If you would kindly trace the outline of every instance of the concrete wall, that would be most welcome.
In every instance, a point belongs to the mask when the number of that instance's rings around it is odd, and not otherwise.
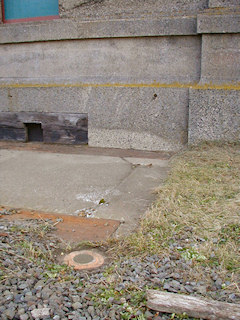
[[[61,82],[74,83],[78,82],[91,83],[150,83],[155,81],[168,83],[177,82],[185,83],[198,81],[200,76],[200,54],[201,46],[200,37],[181,36],[183,37],[172,37],[105,39],[66,41],[31,43],[27,45],[25,43],[17,44],[5,44],[0,47],[0,78],[8,78],[15,81],[37,81],[37,83]]]
[[[88,128],[89,145],[94,146],[128,148],[148,150],[177,150],[188,143],[193,144],[206,140],[239,141],[240,112],[240,9],[233,0],[226,2],[218,0],[202,1],[183,0],[179,1],[156,0],[144,2],[139,7],[139,1],[94,0],[90,1],[81,0],[67,1],[63,0],[59,4],[62,18],[58,20],[6,25],[0,25],[0,110],[10,112],[56,112],[87,113],[89,120]]]
[[[209,5],[210,9],[203,12],[198,15],[197,27],[198,33],[202,35],[201,72],[200,82],[197,89],[190,89],[189,98],[189,125],[188,144],[195,144],[204,141],[228,141],[233,142],[240,141],[240,32],[240,5],[239,1],[231,0],[227,1],[223,0],[210,0]]]
[[[208,6],[208,0],[148,0],[146,1],[132,0],[65,0],[59,0],[60,8],[60,14],[62,18],[75,18],[83,20],[95,19],[104,19],[108,18],[113,19],[139,18],[141,17],[145,18],[150,16],[153,17],[158,17],[159,15],[170,14],[195,14]]]
[[[201,71],[201,82],[206,83],[213,83],[217,84],[222,83],[237,83],[240,79],[240,33],[232,34],[204,34],[202,37],[202,48]]]
[[[228,90],[228,88],[220,90],[190,90],[190,94],[189,135],[189,144],[195,144],[204,141],[230,141],[234,142],[240,141],[240,90]]]
[[[88,113],[89,144],[93,146],[128,148],[151,150],[172,150],[181,148],[181,146],[187,143],[188,101],[188,89],[163,88],[121,87],[109,86],[111,87],[83,87],[79,86],[74,88],[62,87],[58,88],[54,87],[23,88],[9,87],[0,89],[1,102],[4,107],[1,111],[18,112],[24,111],[33,112],[57,112]]]
[[[216,8],[233,7],[238,6],[240,5],[239,0],[209,0],[209,8]]]

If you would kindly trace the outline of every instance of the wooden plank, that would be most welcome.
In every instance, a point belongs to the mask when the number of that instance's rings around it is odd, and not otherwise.
[[[1,127],[0,125],[0,140],[11,141],[18,141],[25,142],[26,140],[26,136],[25,129],[14,128],[8,127]]]
[[[24,128],[24,124],[23,123],[19,118],[19,117],[18,113],[8,112],[0,112],[0,125],[1,127],[14,128]]]
[[[88,141],[88,118],[87,114],[73,113],[55,113],[33,112],[20,112],[16,113],[12,112],[0,112],[0,125],[2,129],[0,140],[13,140],[26,141],[26,137],[25,134],[27,131],[24,124],[36,123],[40,123],[43,130],[43,141],[51,143],[76,144],[86,144]],[[25,131],[19,131],[15,129],[21,129]]]
[[[14,126],[23,128],[23,123],[41,123],[47,126],[55,125],[66,127],[87,127],[88,123],[88,119],[87,114],[73,113],[56,113],[34,112],[0,112],[0,120],[1,126],[9,126],[14,127]]]
[[[44,142],[49,143],[53,143],[72,144],[86,144],[88,141],[88,135],[87,131],[79,130],[75,129],[71,128],[73,129],[68,129],[48,130],[44,130],[43,133],[43,138]]]
[[[78,129],[87,131],[87,127],[80,124],[72,125],[61,123],[56,122],[50,123],[46,121],[42,123],[42,128],[46,130],[51,130],[68,129]]]
[[[240,320],[240,305],[221,302],[209,300],[206,300],[201,298],[184,295],[182,295],[154,290],[147,290],[147,305],[150,309],[161,312],[181,314],[186,313],[188,316],[198,318],[213,320]]]

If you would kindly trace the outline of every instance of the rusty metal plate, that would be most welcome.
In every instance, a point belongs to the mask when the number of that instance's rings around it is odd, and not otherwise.
[[[105,219],[86,218],[80,217],[61,214],[52,213],[48,213],[32,210],[18,209],[16,214],[2,216],[2,218],[10,220],[23,219],[34,219],[43,220],[50,219],[56,222],[56,231],[52,231],[55,235],[64,240],[70,242],[75,243],[83,241],[98,241],[105,240],[111,236],[116,231],[120,224],[120,221],[115,220]]]

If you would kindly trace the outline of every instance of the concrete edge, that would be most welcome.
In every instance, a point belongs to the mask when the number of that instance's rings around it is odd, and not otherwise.
[[[209,8],[230,8],[234,7],[239,6],[239,0],[226,0],[228,1],[224,0],[209,0],[209,5],[208,3]]]
[[[239,33],[240,31],[240,6],[239,9],[235,12],[228,11],[222,10],[218,12],[216,11],[211,12],[211,11],[200,14],[197,15],[197,33],[200,34],[222,33]]]
[[[196,16],[173,16],[167,17],[165,16],[158,19],[139,19],[119,20],[91,21],[79,22],[72,19],[64,19],[47,21],[9,24],[0,24],[0,43],[14,43],[57,40],[65,40],[82,39],[132,37],[142,37],[176,35],[197,35],[196,24],[197,26]]]

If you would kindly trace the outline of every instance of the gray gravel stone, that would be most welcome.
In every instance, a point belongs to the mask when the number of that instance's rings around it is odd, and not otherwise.
[[[34,319],[43,318],[50,316],[50,309],[48,308],[42,308],[40,309],[35,309],[31,311],[31,314]]]
[[[15,275],[0,283],[0,320],[11,319],[30,320],[34,319],[45,320],[104,320],[111,319],[115,320],[122,319],[121,312],[123,312],[126,304],[131,305],[133,300],[132,291],[133,285],[141,291],[148,287],[153,287],[161,290],[207,296],[218,300],[239,303],[240,296],[235,293],[229,280],[222,287],[222,280],[217,267],[212,267],[210,271],[206,269],[201,270],[206,274],[206,279],[211,279],[207,284],[203,281],[197,283],[190,278],[186,281],[190,274],[191,264],[180,257],[175,257],[173,248],[173,254],[168,257],[152,256],[147,256],[142,260],[135,258],[122,260],[117,264],[113,261],[111,266],[115,270],[111,276],[105,275],[105,270],[98,270],[93,273],[74,271],[68,271],[65,281],[59,281],[58,274],[54,277],[55,272],[50,271],[53,276],[46,276],[46,271],[51,262],[42,260],[40,264],[19,259],[14,255],[8,255],[0,250],[0,257],[1,261],[9,260],[5,273]],[[15,245],[20,237],[26,241],[30,241],[47,256],[48,252],[45,246],[58,248],[59,244],[55,238],[47,236],[43,239],[34,238],[29,232],[13,232],[2,243],[0,238],[0,248],[6,248],[13,251],[18,255],[23,255],[23,248]],[[138,311],[137,317],[141,317],[142,313],[154,319],[159,317],[163,320],[170,319],[166,314],[156,315],[153,311],[143,308]],[[17,222],[8,222],[1,219],[1,222],[6,230],[12,226]],[[26,222],[25,228],[32,225],[39,227],[35,221]],[[108,280],[111,288],[114,283],[114,290],[109,298]],[[175,240],[177,246],[183,246],[181,240]],[[45,316],[40,314],[43,309],[48,311]],[[53,261],[53,270],[57,261]],[[104,295],[98,299],[99,294]],[[97,301],[98,306],[94,307]]]
[[[95,310],[93,306],[89,306],[88,311],[89,314],[93,317],[95,314]]]
[[[4,313],[7,317],[9,319],[13,319],[15,315],[16,311],[15,313],[15,308],[10,308],[12,309],[6,309],[4,312]]]
[[[73,309],[76,310],[82,308],[82,304],[80,302],[76,302],[72,304]]]

